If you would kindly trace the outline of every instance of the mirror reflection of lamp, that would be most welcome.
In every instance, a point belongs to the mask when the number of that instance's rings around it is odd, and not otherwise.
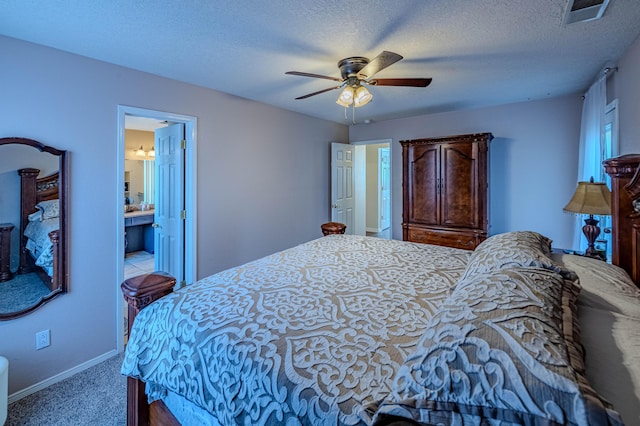
[[[563,209],[566,212],[589,215],[582,229],[588,243],[588,246],[585,252],[585,256],[598,258],[602,258],[596,249],[594,244],[600,233],[599,221],[594,219],[594,215],[611,215],[611,194],[605,183],[601,182],[595,182],[592,176],[589,182],[579,182],[574,194],[569,202]]]

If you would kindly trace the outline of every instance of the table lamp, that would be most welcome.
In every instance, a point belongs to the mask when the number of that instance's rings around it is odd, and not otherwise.
[[[594,215],[611,215],[611,194],[605,183],[601,182],[595,182],[592,176],[589,182],[579,182],[575,192],[567,205],[562,209],[566,212],[589,215],[582,229],[588,243],[588,246],[585,252],[585,256],[592,257],[601,258],[594,247],[594,243],[600,232],[599,221],[594,219]]]

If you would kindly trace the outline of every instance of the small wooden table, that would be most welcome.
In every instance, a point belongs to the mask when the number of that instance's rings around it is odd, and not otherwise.
[[[583,252],[579,252],[571,249],[553,248],[552,249],[552,253],[567,254],[575,255],[578,256],[587,257],[603,261],[610,263],[612,263],[606,259],[607,258],[599,255],[595,256],[588,256]]]
[[[0,226],[0,282],[8,281],[12,279],[13,275],[10,269],[11,253],[11,233],[14,228],[14,225],[10,223],[1,223]]]
[[[344,234],[346,230],[346,225],[338,222],[329,222],[321,225],[322,232],[324,236],[332,234]]]

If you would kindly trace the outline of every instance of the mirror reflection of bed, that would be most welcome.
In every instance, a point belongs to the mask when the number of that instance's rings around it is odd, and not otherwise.
[[[7,320],[26,314],[57,295],[66,291],[65,258],[62,225],[64,218],[64,189],[64,173],[59,173],[64,163],[65,153],[32,140],[20,138],[1,138],[0,143],[0,232],[0,319]]]

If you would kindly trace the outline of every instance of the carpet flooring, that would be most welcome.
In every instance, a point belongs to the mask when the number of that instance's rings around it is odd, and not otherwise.
[[[86,370],[9,405],[6,426],[85,426],[117,426],[126,425],[126,378],[120,374],[120,368],[125,354],[121,353]]]
[[[0,283],[0,313],[8,313],[17,312],[30,307],[37,303],[45,296],[50,293],[49,288],[41,280],[35,272],[21,275],[15,275],[13,279]]]

